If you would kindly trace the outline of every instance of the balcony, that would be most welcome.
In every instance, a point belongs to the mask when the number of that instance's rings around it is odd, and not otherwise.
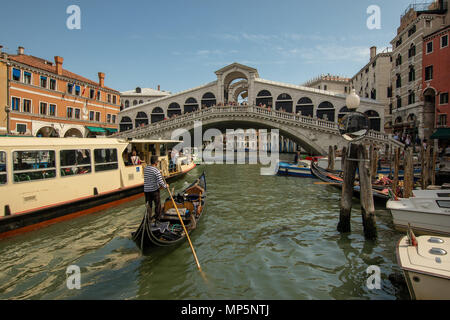
[[[436,2],[417,3],[411,4],[409,5],[401,16],[401,20],[410,10],[413,10],[419,14],[428,13],[445,13],[448,9],[448,1],[446,0],[439,0]]]

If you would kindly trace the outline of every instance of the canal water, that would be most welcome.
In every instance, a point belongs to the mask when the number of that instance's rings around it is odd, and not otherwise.
[[[205,171],[207,176],[208,193],[206,210],[198,228],[191,237],[205,276],[198,272],[188,244],[168,249],[157,249],[143,257],[131,239],[131,233],[139,226],[143,213],[143,198],[100,212],[54,225],[29,233],[0,241],[0,299],[263,299],[372,299],[410,299],[406,288],[394,286],[388,278],[391,273],[400,273],[395,254],[395,245],[402,235],[394,230],[390,213],[382,207],[377,207],[377,223],[379,236],[377,241],[365,241],[363,234],[359,204],[355,199],[352,215],[352,234],[341,235],[336,230],[339,213],[339,191],[331,186],[315,185],[316,180],[291,177],[261,176],[259,165],[202,165],[188,173],[186,177],[170,185],[179,191]],[[81,289],[68,290],[66,270],[71,265],[79,266],[81,273]],[[366,285],[368,266],[377,265],[381,271],[381,289],[370,290]],[[162,198],[168,194],[163,190]]]

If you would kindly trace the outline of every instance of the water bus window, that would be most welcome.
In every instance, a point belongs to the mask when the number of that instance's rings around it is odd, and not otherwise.
[[[78,150],[64,150],[60,151],[60,171],[62,177],[67,176],[80,175],[84,174],[88,174],[92,172],[90,150],[82,149]]]
[[[95,149],[94,151],[95,163],[95,171],[98,172],[118,169],[118,164],[117,149]]]
[[[437,203],[440,208],[450,209],[450,201],[448,200],[439,200],[435,202],[437,202]]]
[[[55,151],[47,150],[41,150],[39,151],[17,151],[13,152],[13,164],[14,182],[23,182],[47,179],[56,178]]]
[[[6,152],[0,152],[0,185],[3,185],[7,183],[7,177],[6,158]]]

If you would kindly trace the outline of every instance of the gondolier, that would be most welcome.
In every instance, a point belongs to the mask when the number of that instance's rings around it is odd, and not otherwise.
[[[161,207],[160,198],[160,189],[163,188],[167,189],[170,186],[164,182],[163,178],[161,173],[157,167],[159,161],[157,156],[151,156],[151,165],[146,167],[144,170],[144,186],[145,200],[148,205],[149,213],[152,218],[152,203],[155,202],[155,217],[158,218],[160,214]]]

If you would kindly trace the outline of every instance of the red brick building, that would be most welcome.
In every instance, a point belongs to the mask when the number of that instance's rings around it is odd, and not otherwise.
[[[7,125],[11,134],[21,135],[51,137],[92,137],[100,135],[108,135],[117,131],[117,115],[120,110],[120,92],[105,86],[105,73],[98,72],[98,82],[90,80],[67,70],[63,69],[63,57],[55,56],[53,62],[30,55],[26,55],[23,48],[19,47],[17,55],[4,54],[0,57],[8,66],[8,105],[10,110]]]
[[[435,112],[435,128],[446,128],[450,127],[450,106],[449,102],[450,80],[450,62],[449,33],[450,25],[448,25],[424,37],[423,46],[423,57],[422,61],[423,65],[423,93],[426,112]]]

